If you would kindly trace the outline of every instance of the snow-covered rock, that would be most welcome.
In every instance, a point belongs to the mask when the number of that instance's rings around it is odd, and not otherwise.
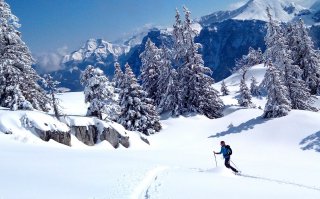
[[[61,122],[52,116],[42,112],[34,111],[12,111],[2,108],[0,110],[0,134],[4,134],[13,139],[24,143],[37,144],[44,144],[41,140],[48,142],[54,141],[58,143],[73,147],[79,147],[79,142],[89,146],[94,146],[99,145],[102,143],[108,143],[106,149],[120,148],[120,145],[126,148],[131,147],[147,147],[146,139],[141,135],[139,133],[126,131],[122,126],[113,122],[106,122],[95,118],[79,116],[65,116],[61,117]],[[81,108],[86,109],[86,105]]]

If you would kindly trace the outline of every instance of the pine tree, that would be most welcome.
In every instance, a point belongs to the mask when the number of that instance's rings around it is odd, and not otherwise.
[[[214,118],[221,117],[223,104],[218,95],[218,91],[212,88],[213,80],[208,74],[211,74],[211,70],[207,67],[205,67],[202,57],[198,52],[198,50],[201,45],[193,42],[196,35],[196,32],[191,28],[192,23],[190,17],[190,11],[184,6],[185,20],[182,25],[178,12],[177,11],[176,22],[174,26],[174,30],[175,62],[178,66],[179,92],[178,114],[182,114],[186,113],[195,112],[205,115],[210,118]]]
[[[155,105],[159,105],[161,99],[158,95],[158,86],[160,73],[160,69],[159,68],[161,64],[160,55],[160,51],[150,39],[149,37],[145,45],[145,50],[140,55],[141,60],[142,64],[141,69],[141,74],[142,86],[144,90],[148,93],[148,97],[154,100]]]
[[[161,50],[161,60],[160,64],[161,64],[159,68],[160,72],[158,84],[157,94],[160,98],[159,105],[158,103],[157,109],[160,114],[166,112],[170,112],[171,115],[177,116],[178,114],[176,113],[178,101],[178,85],[177,74],[176,70],[172,67],[171,59],[171,55],[169,49],[162,45]]]
[[[28,48],[25,43],[21,39],[21,33],[16,29],[20,27],[18,18],[11,13],[10,7],[4,0],[0,0],[0,106],[11,108],[11,110],[24,109],[36,109],[48,112],[50,100],[43,89],[37,83],[41,78],[32,67],[34,61]]]
[[[184,44],[185,40],[183,32],[183,22],[181,21],[181,17],[179,12],[177,8],[176,10],[175,20],[175,24],[173,25],[173,29],[174,47],[173,46],[174,51],[173,56],[174,64],[176,67],[177,68],[181,67],[181,66],[183,63],[183,58],[185,55],[185,46]]]
[[[270,118],[281,117],[286,115],[290,112],[291,108],[290,100],[286,97],[288,97],[288,92],[287,88],[281,79],[281,74],[279,70],[275,67],[273,65],[271,61],[266,64],[268,68],[265,75],[265,81],[267,86],[268,94],[267,99],[268,99],[265,107],[263,117],[266,118]]]
[[[255,77],[253,76],[252,75],[250,87],[250,92],[252,96],[260,96],[261,94],[258,84],[258,83]]]
[[[320,86],[320,55],[318,51],[314,49],[314,44],[302,19],[299,20],[299,21],[293,24],[289,24],[287,30],[287,37],[289,41],[289,48],[291,51],[294,64],[300,66],[303,72],[302,74],[302,78],[306,83],[310,90],[311,94],[320,94],[318,93]]]
[[[116,119],[119,109],[114,92],[114,88],[108,80],[108,78],[104,75],[103,71],[98,68],[94,68],[93,66],[89,65],[81,75],[80,80],[81,84],[84,86],[85,102],[90,104],[88,108],[87,115],[90,116],[95,116],[102,120],[103,114],[106,114],[107,118],[112,120]]]
[[[117,121],[121,124],[127,129],[133,131],[139,131],[147,135],[153,134],[161,130],[161,126],[159,120],[159,116],[153,103],[152,99],[148,98],[147,94],[137,82],[136,78],[132,71],[131,67],[127,63],[125,67],[124,82],[124,89],[121,90],[120,95],[120,102],[121,112]]]
[[[45,74],[43,79],[45,86],[47,89],[49,93],[48,93],[51,97],[51,104],[53,108],[54,114],[57,119],[60,120],[60,116],[62,113],[60,103],[60,101],[56,96],[58,92],[57,85],[61,84],[60,83],[60,82],[54,80],[50,74]]]
[[[267,59],[271,60],[280,72],[282,80],[285,84],[287,88],[288,92],[288,97],[291,102],[292,109],[309,110],[316,110],[310,105],[312,101],[310,93],[305,83],[301,78],[303,72],[300,67],[294,64],[292,59],[292,55],[289,47],[288,40],[285,35],[285,32],[272,18],[269,11],[267,9],[269,18],[268,28],[268,32],[266,38],[267,49],[266,51]]]
[[[122,86],[120,86],[122,83],[123,77],[124,75],[121,69],[121,67],[119,63],[117,62],[114,64],[115,70],[113,78],[114,85],[116,88],[120,88]]]
[[[223,96],[229,95],[230,93],[230,92],[227,87],[224,80],[223,80],[221,84],[221,92]]]
[[[249,68],[258,64],[262,64],[264,59],[263,58],[263,54],[260,48],[258,48],[258,50],[253,49],[255,48],[249,47],[249,51],[247,55],[243,55],[241,59],[236,59],[235,64],[236,62],[236,66],[234,70],[235,71],[240,70],[245,76],[245,74]]]
[[[120,64],[117,62],[114,64],[115,70],[114,76],[112,81],[115,88],[115,93],[119,93],[120,91],[123,87],[123,79],[124,75],[122,70],[121,69]]]
[[[252,99],[251,94],[245,80],[245,78],[242,78],[240,82],[240,94],[238,100],[239,105],[245,107],[254,107],[254,106],[251,100]]]

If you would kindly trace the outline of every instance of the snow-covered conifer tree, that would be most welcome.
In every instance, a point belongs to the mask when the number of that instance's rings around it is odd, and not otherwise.
[[[313,41],[312,40],[308,33],[307,28],[301,18],[299,21],[293,24],[289,24],[287,30],[288,28],[288,33],[287,33],[289,48],[291,51],[294,64],[300,66],[303,72],[302,74],[302,78],[306,83],[310,90],[311,94],[320,94],[318,92],[320,88],[320,56],[319,51],[315,50]]]
[[[220,90],[223,96],[229,95],[230,93],[230,92],[227,87],[227,84],[226,86],[224,79],[221,84],[221,89]]]
[[[124,84],[124,89],[121,90],[119,99],[120,101],[121,112],[118,118],[118,122],[124,126],[128,130],[135,131],[139,131],[147,135],[153,134],[161,130],[161,125],[159,121],[159,116],[153,103],[152,99],[148,98],[147,94],[137,82],[137,80],[130,66],[127,64],[125,65]]]
[[[212,88],[213,80],[208,74],[211,74],[211,70],[207,67],[205,67],[202,57],[198,52],[200,44],[194,42],[194,38],[196,35],[196,31],[191,27],[192,23],[190,17],[190,11],[184,7],[185,19],[184,23],[182,24],[177,11],[176,22],[174,26],[174,37],[175,55],[174,53],[175,63],[178,66],[179,94],[178,114],[182,114],[186,113],[195,112],[205,115],[210,118],[214,118],[221,117],[223,104],[218,95],[218,91]]]
[[[90,116],[96,116],[101,120],[104,113],[108,119],[115,120],[119,111],[119,106],[118,106],[114,92],[114,88],[108,80],[108,78],[104,75],[103,71],[98,68],[94,68],[93,66],[89,65],[81,75],[80,80],[81,84],[84,86],[85,102],[90,104],[88,108],[87,115]]]
[[[240,93],[238,100],[239,105],[245,107],[254,107],[254,106],[251,100],[252,99],[251,94],[244,78],[242,78],[240,82],[240,89],[239,93]]]
[[[250,92],[252,96],[260,96],[261,94],[258,84],[258,83],[255,77],[253,76],[252,75],[250,87]]]
[[[271,61],[267,62],[267,64],[268,68],[265,75],[265,80],[268,92],[267,101],[264,111],[263,117],[266,118],[270,118],[281,117],[286,115],[290,112],[291,108],[290,100],[288,98],[288,92],[287,88],[282,80],[281,76],[281,72],[275,67],[273,65]]]
[[[160,51],[150,39],[149,37],[145,45],[145,50],[140,55],[141,60],[142,64],[141,69],[141,74],[142,86],[144,90],[148,93],[148,97],[154,100],[155,105],[159,104],[161,99],[158,95],[158,85],[159,81],[161,60],[160,59]]]
[[[269,10],[267,10],[269,18],[268,29],[266,39],[265,38],[267,47],[266,54],[267,59],[271,60],[275,66],[280,71],[281,77],[287,87],[289,100],[291,101],[291,109],[310,110],[316,110],[310,105],[312,101],[310,93],[305,83],[301,77],[303,72],[299,66],[293,63],[291,51],[290,51],[287,37],[285,36],[285,32],[282,27],[273,20]]]
[[[114,83],[116,88],[119,88],[122,82],[124,74],[119,63],[117,61],[114,65],[115,69],[113,80]]]
[[[44,77],[44,81],[43,79],[46,88],[47,88],[48,91],[50,96],[51,96],[51,104],[53,108],[54,114],[57,119],[60,120],[60,116],[62,113],[60,103],[59,103],[60,101],[56,96],[58,92],[57,85],[61,84],[60,83],[60,82],[54,80],[50,74],[45,74]]]
[[[241,70],[240,71],[245,74],[249,68],[255,65],[263,63],[263,54],[260,48],[258,48],[258,50],[253,49],[255,48],[250,47],[247,55],[243,55],[242,58],[236,60],[235,62],[236,66],[234,70],[235,71]]]
[[[183,22],[181,21],[181,17],[179,12],[177,8],[176,10],[175,20],[175,24],[173,26],[173,31],[174,45],[174,49],[173,56],[174,64],[178,69],[183,63],[183,58],[185,55],[185,44],[184,46],[185,39],[183,33]]]
[[[21,33],[17,30],[20,26],[18,18],[11,13],[10,7],[4,0],[0,0],[0,106],[11,108],[11,110],[24,109],[36,109],[46,111],[50,110],[48,105],[50,100],[42,88],[38,84],[38,82],[41,78],[32,67],[33,59],[29,50],[25,43],[21,39]]]
[[[164,46],[162,46],[160,50],[161,50],[161,64],[159,68],[160,72],[158,84],[158,92],[157,96],[161,97],[160,98],[159,104],[157,105],[157,109],[159,113],[170,112],[170,114],[175,116],[178,115],[176,112],[178,104],[178,89],[179,91],[178,85],[177,74],[176,70],[172,67],[171,59],[171,55],[169,49]]]
[[[112,81],[114,85],[115,89],[115,93],[119,93],[120,91],[123,87],[123,80],[124,74],[121,68],[119,63],[117,62],[114,64],[115,70],[114,76]]]

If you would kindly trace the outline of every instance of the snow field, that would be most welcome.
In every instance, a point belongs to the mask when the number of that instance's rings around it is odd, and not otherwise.
[[[122,148],[116,150],[109,148],[107,142],[103,142],[93,147],[86,146],[75,139],[72,143],[73,147],[68,147],[52,141],[48,143],[42,141],[35,135],[27,131],[19,131],[19,119],[22,113],[16,112],[18,116],[10,116],[14,112],[0,111],[1,121],[1,132],[5,127],[16,128],[13,135],[0,134],[0,199],[10,199],[65,198],[126,199],[157,198],[161,199],[172,198],[178,199],[201,198],[248,198],[299,199],[303,198],[316,199],[320,197],[320,155],[314,150],[301,150],[307,144],[312,144],[311,140],[301,145],[302,140],[319,132],[320,112],[291,111],[288,116],[280,118],[267,120],[260,118],[264,110],[256,109],[246,109],[238,107],[236,99],[239,81],[239,75],[235,74],[225,80],[232,94],[222,98],[227,106],[224,117],[212,120],[200,115],[167,119],[161,121],[163,129],[160,133],[148,137],[151,145],[140,145],[139,134],[129,131],[133,148],[126,149]],[[222,139],[233,148],[233,154],[231,159],[246,177],[242,176],[237,176],[224,167],[224,161],[221,156],[217,155],[218,168],[216,168],[213,152],[221,150],[219,144]],[[67,93],[60,96],[63,104],[72,104],[65,113],[70,114],[76,111],[80,115],[85,112],[86,106],[84,106],[81,93]],[[260,82],[265,69],[261,64],[249,70]],[[89,121],[77,116],[68,116],[68,122],[86,124],[95,123],[94,119]],[[264,105],[265,99],[252,98],[254,103]],[[113,127],[122,132],[124,128],[114,123]],[[315,141],[314,149],[320,144]],[[213,86],[220,88],[219,82]],[[23,141],[26,136],[28,141]],[[14,139],[18,135],[19,139]]]

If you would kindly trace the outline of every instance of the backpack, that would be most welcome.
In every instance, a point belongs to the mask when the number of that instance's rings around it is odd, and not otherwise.
[[[232,150],[230,146],[228,145],[226,145],[225,148],[227,149],[227,153],[228,155],[232,155]]]

